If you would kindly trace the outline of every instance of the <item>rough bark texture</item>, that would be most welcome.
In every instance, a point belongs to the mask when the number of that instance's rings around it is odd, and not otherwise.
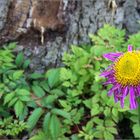
[[[140,25],[138,22],[140,19],[140,0],[116,0],[117,8],[116,10],[112,8],[112,3],[108,4],[110,0],[81,0],[77,1],[71,0],[62,0],[52,1],[55,2],[51,5],[50,0],[40,0],[40,2],[43,2],[44,7],[39,8],[34,6],[34,10],[38,13],[31,18],[31,8],[36,0],[12,0],[13,6],[9,7],[11,10],[6,21],[7,14],[8,10],[8,6],[10,2],[7,0],[1,0],[0,3],[2,5],[0,9],[0,29],[2,29],[0,35],[0,39],[1,43],[8,42],[6,41],[14,40],[18,41],[18,46],[17,51],[23,51],[26,57],[31,58],[31,63],[30,68],[34,71],[39,71],[41,72],[45,70],[49,67],[57,66],[61,64],[61,58],[64,52],[68,50],[71,44],[79,45],[84,43],[85,45],[90,43],[88,36],[89,33],[96,33],[96,31],[106,23],[109,23],[116,26],[120,28],[125,28],[128,34],[137,33],[140,29]],[[44,44],[41,44],[41,31],[44,36]],[[15,10],[15,5],[18,4],[19,8],[18,10]],[[45,14],[45,6],[49,10]],[[42,30],[42,25],[45,30],[44,34]],[[16,22],[17,18],[20,22]],[[56,6],[52,6],[52,5],[56,4]],[[13,14],[12,9],[15,13]]]

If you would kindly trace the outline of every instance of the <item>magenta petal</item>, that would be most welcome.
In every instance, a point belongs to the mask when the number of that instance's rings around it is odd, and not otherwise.
[[[132,51],[132,48],[134,48],[130,45],[128,45],[128,51]]]
[[[117,58],[121,55],[123,54],[121,53],[106,53],[108,54],[104,54],[103,57],[108,59],[109,60],[113,61],[113,63],[116,59]]]
[[[105,86],[113,83],[110,81],[106,81],[108,82],[104,82],[103,85],[105,85]]]
[[[103,83],[103,85],[114,84],[115,84],[116,81],[113,79],[111,79]]]
[[[127,96],[128,92],[128,87],[124,87],[126,88],[123,88],[122,93],[123,94],[121,99],[120,100],[121,106],[123,109],[124,105],[124,101],[126,96]]]
[[[114,100],[116,104],[118,102],[118,98],[115,94],[115,91],[114,94]]]
[[[123,95],[120,99],[120,104],[123,109],[124,106],[124,100]],[[123,94],[123,89],[121,89],[121,94]]]
[[[128,87],[126,86],[123,90],[123,98],[125,98],[127,96],[128,92]]]
[[[124,53],[119,52],[117,53],[107,53],[107,55],[109,55],[113,57],[118,57]]]
[[[111,96],[115,90],[119,88],[121,86],[118,84],[116,85],[115,85],[109,90],[108,95],[109,96]]]
[[[135,98],[134,88],[131,86],[130,89],[130,109],[136,109],[137,108],[137,104]]]
[[[117,59],[107,54],[104,54],[103,57],[108,59],[109,60],[114,62],[114,61]]]
[[[111,71],[105,71],[100,74],[100,76],[104,76],[105,77],[111,74],[113,74],[113,70],[109,70]]]
[[[121,97],[120,102],[121,108],[124,108],[124,99],[122,98]]]
[[[138,96],[140,96],[140,86],[137,87]]]
[[[103,57],[108,58],[106,59],[110,60],[114,62],[116,59],[117,58],[123,54],[121,53],[106,53],[108,54],[104,54]]]
[[[120,99],[119,95],[120,93],[119,89],[116,89],[114,92],[114,100],[116,104]]]

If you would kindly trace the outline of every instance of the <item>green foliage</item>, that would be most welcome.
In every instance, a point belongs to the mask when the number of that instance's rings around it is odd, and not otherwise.
[[[83,112],[80,114],[78,122],[74,119],[72,118],[74,123],[78,123],[82,121],[84,121],[84,117],[89,117],[89,121],[87,121],[85,126],[82,127],[78,136],[83,139],[88,140],[96,138],[105,139],[114,139],[114,135],[118,135],[117,128],[117,124],[119,120],[120,112],[122,112],[129,109],[128,105],[125,106],[124,109],[121,109],[119,104],[115,104],[113,98],[114,97],[107,97],[107,91],[103,89],[102,85],[101,84],[102,80],[99,76],[99,71],[98,73],[99,68],[104,68],[104,66],[102,66],[102,61],[101,59],[96,62],[97,57],[96,59],[94,56],[93,48],[91,48],[87,50],[74,46],[72,46],[72,53],[70,54],[65,54],[63,58],[64,62],[67,66],[65,68],[61,68],[60,75],[60,80],[63,80],[62,84],[65,88],[66,98],[65,100],[60,100],[63,108],[67,110],[69,104],[71,109],[71,111],[73,106],[80,109],[79,106],[83,107],[84,114],[83,116]],[[86,111],[89,110],[89,112]]]
[[[105,81],[99,76],[101,71],[105,69],[110,63],[102,58],[102,55],[107,52],[122,51],[126,51],[128,43],[136,46],[134,47],[139,47],[138,39],[140,35],[138,33],[129,37],[128,41],[125,40],[125,31],[108,25],[106,25],[100,29],[96,35],[89,35],[94,44],[90,47],[85,46],[81,47],[71,45],[71,53],[64,53],[63,59],[64,66],[59,68],[53,68],[42,74],[34,72],[35,73],[28,73],[28,67],[31,61],[25,59],[23,53],[21,52],[15,56],[13,50],[16,46],[14,42],[0,50],[0,91],[1,96],[0,101],[1,105],[0,110],[0,117],[11,117],[19,119],[16,124],[20,124],[20,120],[24,124],[22,121],[27,121],[28,128],[23,126],[24,129],[17,130],[17,133],[9,134],[8,135],[15,136],[25,129],[30,133],[35,129],[39,131],[29,140],[60,140],[66,140],[70,139],[75,140],[85,139],[86,140],[101,139],[110,140],[115,139],[118,134],[118,123],[126,117],[130,120],[135,138],[140,138],[139,131],[140,128],[138,124],[138,112],[129,111],[129,98],[125,98],[125,105],[123,109],[120,107],[119,103],[114,103],[113,97],[107,97],[108,88],[101,85]],[[7,135],[7,125],[0,131],[4,132],[0,135]]]
[[[38,134],[29,139],[30,140],[47,140],[47,136],[46,135],[43,131],[39,131]]]
[[[126,45],[130,45],[129,44],[135,47],[133,48],[135,49],[140,47],[139,37],[140,39],[140,32],[137,33],[133,35],[130,35],[128,41],[127,40]]]
[[[32,89],[34,93],[37,97],[43,97],[45,94],[44,90],[39,86],[37,85],[33,86],[32,85]]]
[[[36,140],[40,139],[40,140],[44,139],[44,140],[46,139],[50,139],[52,140],[61,139],[65,137],[61,136],[62,134],[61,132],[62,130],[60,121],[56,115],[52,115],[49,113],[48,112],[45,116],[43,123],[43,131],[38,132],[38,134],[32,137],[30,140]]]
[[[104,27],[100,29],[99,30],[97,34],[98,35],[89,35],[91,39],[95,44],[93,50],[95,55],[100,56],[101,56],[103,52],[105,53],[107,51],[122,51],[123,49],[123,45],[125,42],[125,32],[124,30],[120,30],[112,26],[108,25],[104,25]]]
[[[24,59],[24,55],[21,51],[17,56],[15,60],[15,64],[20,68],[21,67],[25,69],[29,66],[30,62],[30,60],[26,59],[28,60],[24,60],[25,58]]]
[[[36,108],[32,113],[28,119],[27,123],[29,127],[29,130],[32,130],[38,121],[41,116],[43,112],[44,111],[40,108]]]
[[[135,138],[140,138],[140,132],[139,134],[140,130],[140,125],[138,124],[134,124],[133,127],[132,127]]]
[[[127,117],[125,118],[128,118],[130,120],[132,128],[132,132],[133,132],[135,138],[140,138],[140,132],[139,134],[140,130],[139,116],[140,118],[139,114],[139,110],[138,112],[139,108],[138,107],[138,109],[126,112],[128,113],[124,115]]]
[[[6,118],[2,120],[1,118],[0,121],[0,136],[14,136],[14,137],[20,134],[23,130],[27,129],[27,124],[25,122],[16,120],[11,117],[7,118]]]

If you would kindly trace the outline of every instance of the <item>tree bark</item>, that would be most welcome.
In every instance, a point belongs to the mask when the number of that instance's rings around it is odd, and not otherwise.
[[[0,2],[1,6],[0,11],[0,31],[1,29],[0,38],[0,44],[13,41],[17,41],[18,43],[17,51],[23,51],[26,57],[31,59],[31,63],[30,68],[32,69],[30,70],[44,72],[48,67],[52,67],[61,65],[61,57],[65,51],[69,50],[71,44],[77,45],[84,44],[90,44],[90,41],[88,37],[88,33],[96,33],[96,31],[106,23],[108,23],[117,26],[115,27],[126,29],[127,33],[130,34],[138,32],[140,29],[140,25],[138,22],[140,19],[140,0],[116,0],[114,6],[111,0],[78,0],[80,1],[72,0],[10,0],[1,0]]]

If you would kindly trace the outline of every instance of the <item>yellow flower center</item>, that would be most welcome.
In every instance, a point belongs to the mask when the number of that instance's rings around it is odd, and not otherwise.
[[[123,55],[119,57],[117,61],[115,62],[114,67],[115,73],[114,75],[117,82],[119,83],[123,86],[129,85],[136,86],[139,84],[140,84],[140,51],[135,51],[131,52],[127,52],[123,54]]]

